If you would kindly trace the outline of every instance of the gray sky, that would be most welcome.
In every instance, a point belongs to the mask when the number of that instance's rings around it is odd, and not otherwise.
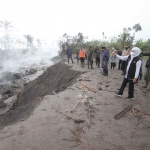
[[[140,23],[142,27],[142,31],[136,34],[136,39],[142,38],[146,41],[149,37],[150,29],[150,10],[149,8],[150,4],[150,0],[0,0],[0,20],[12,21],[12,25],[18,30],[20,34],[28,34],[33,35],[37,37],[47,38],[51,41],[57,40],[61,36],[65,33],[68,33],[68,35],[73,36],[80,32],[87,36],[91,39],[102,39],[102,32],[106,32],[105,33],[107,37],[117,36],[121,32],[124,27],[132,27],[135,23]]]

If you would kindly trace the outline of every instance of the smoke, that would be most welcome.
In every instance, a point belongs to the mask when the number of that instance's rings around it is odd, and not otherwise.
[[[52,58],[58,55],[59,48],[56,46],[52,46],[48,48],[34,48],[27,50],[23,49],[19,49],[5,50],[6,51],[0,50],[0,79],[4,78],[4,74],[9,73],[25,73],[26,70],[34,67],[38,68],[42,68],[44,66],[49,66],[53,64]]]

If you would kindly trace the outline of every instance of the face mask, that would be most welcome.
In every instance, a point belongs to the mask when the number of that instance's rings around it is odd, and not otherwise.
[[[129,53],[133,56],[135,56],[135,53],[133,52]]]

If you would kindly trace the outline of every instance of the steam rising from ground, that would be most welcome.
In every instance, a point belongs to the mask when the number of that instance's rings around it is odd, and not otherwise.
[[[53,64],[52,58],[58,55],[59,48],[56,46],[52,46],[54,47],[46,48],[39,48],[26,50],[21,49],[5,50],[6,51],[0,50],[0,79],[4,78],[3,77],[3,74],[7,72],[20,73],[25,73],[26,70],[34,67],[39,68],[43,67],[44,66],[49,66]]]

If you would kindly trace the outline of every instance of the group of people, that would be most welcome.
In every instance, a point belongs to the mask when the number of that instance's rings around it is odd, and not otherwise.
[[[86,50],[82,48],[77,50],[76,53],[77,62],[81,61],[81,67],[85,68],[84,61],[85,63],[85,59],[87,59],[87,63],[88,69],[93,69],[93,63],[95,58],[95,61],[96,65],[99,69],[100,67],[102,68],[104,77],[105,76],[108,76],[108,67],[109,61],[111,64],[111,69],[114,69],[116,66],[116,58],[120,59],[119,60],[118,65],[118,70],[122,70],[122,75],[124,75],[124,79],[122,83],[121,87],[116,95],[117,96],[122,97],[123,93],[124,90],[127,84],[128,83],[129,83],[129,87],[127,100],[131,100],[134,99],[134,84],[138,82],[139,77],[139,75],[141,80],[142,72],[142,59],[141,55],[144,56],[149,56],[149,57],[145,65],[146,69],[144,76],[145,83],[143,87],[148,89],[146,90],[150,90],[150,52],[148,53],[141,52],[141,50],[137,47],[132,48],[131,50],[129,46],[127,46],[126,45],[125,50],[122,51],[117,49],[116,51],[113,47],[113,51],[112,52],[109,56],[109,51],[106,47],[102,47],[100,52],[98,45],[93,51],[91,46],[89,46],[88,50]],[[68,59],[68,64],[70,58],[73,64],[72,53],[71,49],[67,49],[66,54],[67,52]],[[101,59],[101,67],[100,65],[100,57]]]

